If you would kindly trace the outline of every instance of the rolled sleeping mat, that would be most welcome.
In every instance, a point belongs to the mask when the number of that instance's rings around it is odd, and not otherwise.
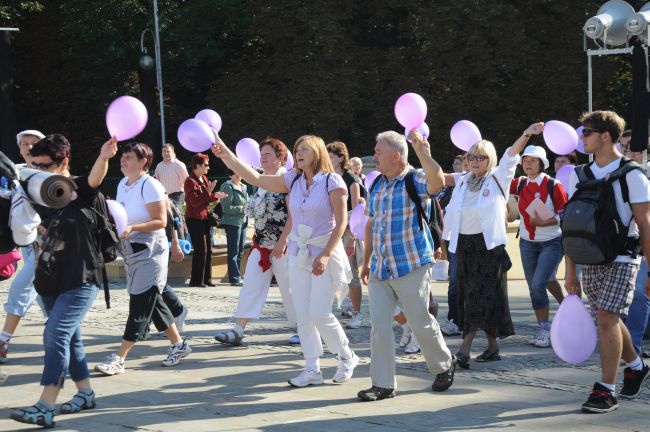
[[[16,169],[14,164],[4,153],[0,151],[0,176],[4,176],[11,180],[15,180],[17,176]]]
[[[76,186],[71,179],[63,176],[25,167],[22,167],[18,169],[20,183],[31,201],[44,206],[57,209],[65,206],[72,200]]]
[[[189,241],[185,240],[179,240],[179,245],[184,254],[186,255],[192,252],[192,247]]]

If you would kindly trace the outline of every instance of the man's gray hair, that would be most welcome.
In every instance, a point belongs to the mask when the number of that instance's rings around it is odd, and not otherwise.
[[[376,142],[383,141],[390,147],[396,151],[400,153],[401,158],[405,163],[408,159],[408,147],[405,136],[394,131],[384,131],[386,132],[379,133],[376,137]]]

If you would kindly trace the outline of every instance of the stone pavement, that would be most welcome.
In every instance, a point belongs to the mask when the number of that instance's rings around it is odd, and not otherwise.
[[[177,291],[190,310],[185,334],[191,341],[193,353],[174,369],[161,368],[160,361],[166,356],[167,342],[157,334],[136,346],[127,361],[127,374],[111,377],[93,376],[93,386],[98,396],[98,408],[80,414],[56,417],[58,430],[83,431],[325,431],[469,431],[477,429],[531,431],[650,431],[650,391],[648,387],[635,401],[619,401],[619,410],[608,414],[588,415],[580,413],[579,408],[599,374],[597,353],[587,362],[576,367],[566,364],[554,355],[552,349],[537,349],[526,343],[536,328],[524,281],[510,281],[510,303],[517,335],[500,341],[502,361],[483,364],[472,362],[470,370],[459,370],[450,391],[434,394],[430,389],[433,377],[427,370],[421,355],[398,354],[398,389],[396,398],[372,403],[356,402],[356,392],[369,386],[369,318],[364,296],[365,323],[361,329],[347,331],[354,349],[362,360],[350,382],[336,386],[327,378],[326,385],[301,389],[290,388],[286,381],[299,373],[303,363],[299,348],[284,344],[294,331],[285,324],[278,289],[272,289],[261,321],[249,324],[245,346],[233,348],[216,344],[212,336],[219,330],[229,328],[230,316],[236,307],[238,288],[227,286],[204,289],[179,287]],[[36,305],[23,321],[12,343],[5,371],[11,376],[0,390],[0,431],[28,430],[33,428],[8,419],[11,409],[30,405],[38,399],[42,357],[41,342],[44,319]],[[83,325],[84,340],[91,367],[119,345],[128,304],[126,293],[117,284],[112,291],[112,309],[106,310],[101,292]],[[322,360],[324,376],[329,379],[334,373],[337,359],[327,353]],[[440,316],[445,317],[446,284],[436,282],[434,292],[441,305]],[[486,349],[485,337],[478,335],[473,347],[474,356]],[[58,402],[63,402],[74,394],[74,385],[68,381]],[[460,336],[446,338],[452,352],[457,352]],[[0,283],[0,303],[4,303],[8,284]]]

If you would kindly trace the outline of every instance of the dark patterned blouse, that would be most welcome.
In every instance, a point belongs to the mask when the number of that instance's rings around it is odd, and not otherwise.
[[[286,203],[286,194],[269,192],[259,188],[256,193],[250,197],[245,209],[245,215],[255,219],[255,239],[257,244],[265,248],[273,248],[280,237],[288,218],[288,211]]]

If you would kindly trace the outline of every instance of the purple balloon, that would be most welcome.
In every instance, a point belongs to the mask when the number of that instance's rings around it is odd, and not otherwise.
[[[239,159],[253,167],[260,167],[260,152],[259,145],[256,141],[251,138],[242,138],[236,145],[236,154]]]
[[[352,233],[357,239],[361,240],[365,240],[365,231],[366,225],[369,219],[365,214],[365,203],[361,203],[356,206],[351,212],[349,222],[350,229]]]
[[[468,151],[473,145],[482,140],[481,134],[477,126],[469,120],[461,120],[454,124],[450,131],[450,138],[454,145],[464,151]]]
[[[108,107],[106,114],[106,125],[111,137],[116,137],[119,142],[133,138],[143,131],[147,124],[148,120],[148,114],[145,106],[141,101],[134,97],[130,96],[121,96],[114,100]]]
[[[203,121],[195,119],[188,119],[179,126],[177,133],[177,137],[181,145],[186,149],[191,152],[197,153],[206,151],[211,148],[214,142],[214,136],[211,128]]]
[[[583,154],[586,154],[584,147],[583,135],[582,134],[583,126],[581,126],[576,129],[576,132],[578,136],[578,142],[576,148],[577,151]]]
[[[425,123],[427,122],[423,122],[421,125],[416,128],[424,138],[428,138],[430,133],[430,131],[429,126]],[[405,131],[405,136],[408,137],[408,135],[412,129],[406,128]]]
[[[222,119],[216,111],[209,109],[203,109],[196,114],[195,119],[200,120],[204,122],[210,126],[214,131],[218,133],[221,129],[222,125]]]
[[[364,185],[367,190],[370,191],[370,188],[375,179],[376,178],[380,175],[380,171],[371,171],[366,174],[366,178],[364,180]]]
[[[287,170],[291,170],[293,168],[294,164],[293,156],[292,155],[290,151],[288,151],[287,154],[287,162],[285,163],[285,167]]]
[[[115,223],[118,236],[124,232],[126,227],[128,223],[128,219],[127,214],[125,208],[121,204],[114,200],[106,200],[107,205],[109,212],[113,218]]]
[[[394,111],[397,121],[404,127],[410,130],[419,127],[424,121],[427,114],[427,106],[423,97],[415,93],[406,93],[398,98],[395,104]]]
[[[576,130],[566,123],[556,120],[552,120],[545,123],[543,131],[544,139],[549,149],[554,153],[560,155],[565,155],[575,150],[578,143],[578,136]]]
[[[575,169],[575,165],[566,165],[561,167],[557,172],[555,177],[564,187],[568,191],[571,175]]]
[[[569,363],[576,364],[581,363],[590,358],[596,348],[597,338],[596,328],[592,317],[583,304],[580,298],[573,294],[564,298],[555,315],[551,328],[551,340],[552,346],[556,354],[563,360]]]

